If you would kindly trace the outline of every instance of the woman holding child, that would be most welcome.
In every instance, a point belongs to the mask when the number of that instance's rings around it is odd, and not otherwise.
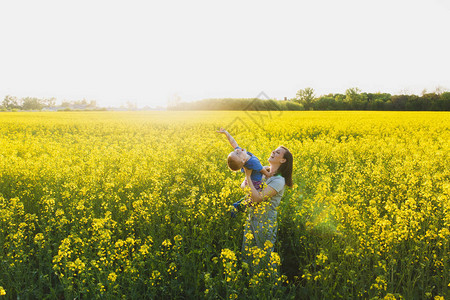
[[[291,187],[292,183],[293,155],[286,147],[281,146],[274,150],[268,160],[269,167],[263,167],[257,158],[251,153],[239,147],[237,143],[234,139],[225,129],[221,128],[217,133],[224,133],[234,150],[228,157],[228,165],[232,170],[237,171],[242,168],[245,174],[245,179],[241,187],[248,186],[250,190],[248,198],[248,217],[245,226],[242,251],[246,257],[249,257],[255,246],[270,255],[273,250],[273,246],[276,240],[277,226],[277,208],[279,205],[286,186]],[[241,200],[233,205],[237,204],[241,206]]]
[[[247,182],[250,189],[249,197],[251,202],[249,209],[249,214],[245,226],[243,244],[243,251],[247,257],[253,246],[257,246],[260,249],[267,250],[269,255],[272,251],[276,240],[277,226],[277,208],[279,205],[286,186],[291,187],[292,183],[293,156],[289,150],[282,145],[272,152],[268,160],[270,167],[270,173],[273,175],[265,181],[262,190],[257,190],[250,178],[251,170],[245,168],[245,173]]]

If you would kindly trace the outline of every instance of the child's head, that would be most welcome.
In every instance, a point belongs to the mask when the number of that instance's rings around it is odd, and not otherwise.
[[[231,170],[236,171],[240,170],[244,165],[246,160],[247,154],[245,150],[241,148],[237,148],[229,154],[227,160],[228,165]]]

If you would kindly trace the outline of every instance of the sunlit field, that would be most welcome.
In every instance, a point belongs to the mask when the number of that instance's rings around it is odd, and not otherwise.
[[[115,298],[120,299],[246,299],[292,298],[311,299],[354,298],[376,299],[450,299],[450,113],[400,112],[96,112],[0,113],[0,298],[77,299]],[[265,166],[272,150],[283,144],[294,154],[294,188],[286,190],[278,214],[278,239],[270,263],[260,264],[261,252],[253,248],[251,262],[243,262],[241,252],[245,211],[232,218],[230,205],[245,195],[239,187],[244,175],[229,170],[226,163],[227,154],[232,150],[225,138],[214,131],[225,126],[241,146],[258,156]]]

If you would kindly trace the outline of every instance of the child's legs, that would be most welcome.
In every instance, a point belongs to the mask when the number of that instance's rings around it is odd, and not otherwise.
[[[258,181],[252,180],[252,182],[254,186],[257,191],[261,191],[262,189],[262,181]],[[243,189],[248,186],[248,183],[246,179],[244,179],[244,180],[241,184],[241,188]]]
[[[262,189],[262,181],[258,181],[252,180],[253,184],[256,189],[256,190],[260,192]]]

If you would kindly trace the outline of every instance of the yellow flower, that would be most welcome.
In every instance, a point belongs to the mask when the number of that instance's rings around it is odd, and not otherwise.
[[[267,240],[266,241],[264,244],[264,249],[267,250],[273,247],[273,243],[271,241]]]
[[[6,295],[6,293],[5,289],[1,286],[0,287],[0,296],[2,296]]]
[[[145,255],[149,253],[149,248],[151,248],[147,245],[145,244],[141,246],[139,250],[139,252],[143,255]]]
[[[236,261],[236,259],[237,259],[235,254],[232,250],[228,249],[224,248],[226,249],[222,249],[221,254],[221,258],[226,259],[228,259],[232,261]]]
[[[42,243],[42,242],[44,239],[44,235],[41,233],[39,233],[35,235],[34,241],[38,244]]]
[[[271,259],[270,257],[271,264],[273,264],[280,265],[281,261],[280,256],[277,254],[279,253],[271,252]]]
[[[153,270],[152,272],[151,279],[154,280],[158,280],[160,278],[161,274],[158,270]]]
[[[249,241],[251,241],[254,237],[255,236],[251,233],[249,232],[245,234],[245,238]]]
[[[169,265],[169,269],[168,267],[167,271],[170,275],[171,274],[175,271],[176,271],[177,268],[175,263],[173,262]]]
[[[181,242],[183,238],[181,237],[183,236],[177,235],[174,237],[174,241],[179,242]]]
[[[168,239],[167,239],[163,241],[162,244],[164,247],[170,247],[172,244],[170,240]]]
[[[113,272],[109,274],[108,277],[108,281],[113,282],[115,282],[117,277],[116,273],[114,272]]]

